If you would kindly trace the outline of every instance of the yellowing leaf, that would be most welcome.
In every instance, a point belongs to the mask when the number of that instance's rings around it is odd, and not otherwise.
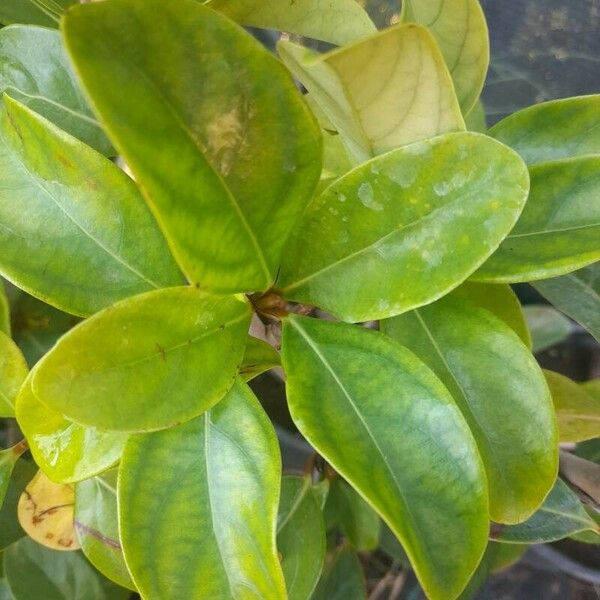
[[[401,20],[405,22],[412,21],[422,24],[431,30],[443,54],[453,79],[459,101],[464,115],[468,114],[479,97],[484,83],[489,62],[489,38],[485,16],[478,0],[403,0],[403,10]]]
[[[431,35],[426,29],[416,25],[405,25],[391,28],[352,45],[322,55],[290,42],[279,42],[278,49],[281,58],[307,89],[342,137],[351,154],[358,163],[401,146],[447,132],[464,130],[465,126],[446,65]]]
[[[28,374],[28,368],[22,353],[15,343],[4,333],[0,331],[0,417],[14,417],[14,407],[16,399],[20,389]]]
[[[283,31],[340,45],[344,45],[375,32],[375,26],[357,0],[212,0],[208,7],[219,11],[242,25]]]
[[[17,513],[19,521],[28,536],[40,544],[56,550],[71,551],[80,548],[74,529],[74,489],[71,485],[55,483],[49,480],[43,472],[39,471],[25,489],[19,501]]]

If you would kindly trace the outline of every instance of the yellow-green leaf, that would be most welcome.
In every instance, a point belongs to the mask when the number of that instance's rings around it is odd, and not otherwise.
[[[117,477],[117,470],[112,470],[104,474],[78,483],[75,487],[75,530],[83,552],[93,565],[104,575],[109,579],[126,588],[136,590],[124,560],[118,528],[117,497],[116,493]]]
[[[319,580],[323,566],[325,554],[325,528],[321,509],[311,488],[312,484],[308,477],[284,476],[282,480],[277,533],[277,547],[279,552],[289,600],[306,600],[310,598]]]
[[[28,367],[24,357],[20,350],[12,340],[4,333],[0,331],[0,417],[14,417],[15,413],[15,402],[20,389],[28,374]]]
[[[486,77],[489,61],[489,36],[485,16],[478,0],[402,0],[403,9],[401,18],[403,22],[412,21],[426,26],[433,34],[441,50],[452,76],[463,114],[468,114],[478,99]]]
[[[546,370],[544,372],[552,397],[556,412],[561,442],[578,442],[600,437],[600,400],[587,393],[584,387],[577,384],[561,374]]]
[[[268,289],[275,279],[283,245],[317,184],[321,168],[321,142],[319,128],[283,65],[237,24],[193,0],[117,0],[76,6],[63,19],[63,33],[70,56],[95,109],[105,125],[108,134],[131,168],[177,259],[188,279],[203,289],[221,293],[244,292]]]
[[[141,595],[149,600],[168,598],[195,598],[243,600],[254,598],[265,600],[282,600],[286,599],[285,584],[275,546],[275,536],[281,467],[276,437],[271,424],[247,386],[238,381],[224,400],[200,417],[182,425],[156,433],[132,436],[127,444],[120,468],[118,489],[121,536],[127,564]]]
[[[351,154],[358,163],[401,146],[440,134],[466,129],[447,68],[431,34],[424,28],[414,25],[393,27],[352,45],[322,55],[291,42],[279,42],[278,51],[283,61],[303,84],[342,137]]]
[[[114,164],[94,150],[62,131],[29,108],[5,96],[5,109],[0,112],[0,272],[19,287],[54,306],[78,315],[89,315],[122,299],[142,292],[183,283],[183,279],[151,214],[132,180]]]
[[[358,321],[390,317],[435,300],[459,285],[491,255],[516,222],[527,197],[528,179],[525,165],[513,151],[485,136],[474,133],[454,133],[438,137],[389,152],[362,165],[336,181],[310,204],[287,246],[277,286],[286,298],[316,305],[347,321]]]
[[[380,333],[349,325],[290,315],[285,321],[282,342],[284,367],[286,371],[288,402],[293,420],[301,432],[317,450],[375,509],[400,539],[428,596],[434,600],[453,598],[463,589],[484,552],[488,533],[488,508],[486,479],[480,457],[468,427],[450,394],[429,368],[410,352]],[[363,368],[369,364],[368,377]]]
[[[528,348],[532,348],[532,341],[522,308],[517,296],[508,284],[485,284],[468,281],[452,291],[453,296],[467,300],[492,313],[503,321],[515,331]]]
[[[339,45],[344,45],[375,32],[376,28],[365,11],[356,0],[295,0],[291,1],[273,0],[213,0],[207,4],[213,9],[221,12],[242,25],[283,31]]]
[[[39,363],[32,378],[33,392],[41,402],[80,424],[115,431],[146,431],[172,426],[197,416],[220,400],[233,384],[237,368],[241,362],[250,318],[249,304],[236,298],[207,295],[190,286],[155,291],[130,298],[98,313],[69,331]]]
[[[485,466],[489,485],[491,518],[497,522],[518,523],[529,517],[540,505],[555,481],[558,467],[558,438],[553,406],[543,374],[529,350],[510,327],[490,313],[464,300],[449,296],[429,305],[381,323],[382,331],[413,352],[436,373],[454,397],[473,433]]]
[[[543,163],[530,167],[531,185],[530,194],[522,214],[515,226],[494,254],[477,272],[473,278],[479,281],[513,283],[544,279],[565,274],[600,260],[600,159],[599,155]]]
[[[124,433],[102,431],[95,428],[82,426],[66,419],[59,413],[37,399],[32,390],[31,384],[32,374],[23,385],[16,401],[16,416],[20,427],[27,439],[33,458],[42,471],[53,481],[65,483],[80,481],[91,477],[107,469],[117,462],[121,456],[126,437]]]
[[[530,164],[600,153],[600,95],[592,95],[550,101],[526,108],[507,117],[490,129],[490,135],[512,147]]]

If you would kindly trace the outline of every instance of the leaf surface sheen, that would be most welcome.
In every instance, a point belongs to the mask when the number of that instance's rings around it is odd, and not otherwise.
[[[98,313],[69,331],[42,360],[36,368],[32,383],[34,393],[40,401],[77,423],[108,430],[129,432],[162,429],[185,421],[197,416],[220,400],[231,387],[242,358],[250,317],[249,304],[234,297],[210,296],[190,287],[179,287],[155,291],[130,298]]]
[[[381,323],[382,331],[413,352],[433,370],[453,395],[474,435],[485,466],[489,485],[491,518],[497,522],[518,523],[529,517],[542,503],[556,478],[558,466],[558,437],[553,404],[542,372],[530,352],[514,331],[492,314],[464,300],[448,296],[432,304]]]
[[[547,162],[530,167],[531,185],[530,194],[522,214],[514,227],[491,258],[474,274],[473,280],[506,283],[528,282],[563,275],[600,260],[600,159],[600,155],[574,158]]]
[[[265,48],[230,20],[192,0],[117,0],[74,7],[64,18],[62,27],[67,48],[94,108],[105,125],[107,131],[134,174],[171,247],[172,252],[189,280],[203,289],[219,293],[249,292],[268,289],[275,277],[283,244],[316,186],[321,168],[321,139],[318,126],[285,68]]]
[[[276,437],[270,422],[246,384],[238,382],[224,399],[203,415],[182,425],[159,432],[132,436],[127,444],[120,469],[118,488],[120,526],[125,558],[140,593],[149,600],[167,598],[210,598],[216,600],[243,600],[250,599],[281,600],[286,598],[285,583],[275,548],[275,536],[281,467]]]
[[[365,163],[333,183],[309,205],[287,246],[277,287],[286,298],[319,306],[343,320],[356,322],[390,317],[435,300],[459,285],[493,253],[517,220],[527,198],[528,178],[525,166],[515,153],[485,136],[474,133],[453,133],[395,150]]]
[[[131,179],[110,161],[15,100],[5,97],[5,110],[0,113],[0,270],[7,279],[44,301],[73,314],[87,316],[122,299],[142,292],[183,283],[183,279],[151,214]]]
[[[345,324],[327,322],[291,315],[285,321],[283,335],[283,364],[286,371],[289,407],[295,424],[314,447],[377,511],[401,540],[423,587],[433,600],[456,597],[465,585],[480,559],[487,541],[487,486],[482,464],[470,431],[448,391],[428,368],[410,352],[379,333]],[[371,365],[369,377],[364,377],[364,364]]]

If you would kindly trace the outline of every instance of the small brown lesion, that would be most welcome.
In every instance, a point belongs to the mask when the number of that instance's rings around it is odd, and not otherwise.
[[[163,361],[166,362],[166,353],[164,347],[163,347],[157,342],[155,343],[158,353]]]

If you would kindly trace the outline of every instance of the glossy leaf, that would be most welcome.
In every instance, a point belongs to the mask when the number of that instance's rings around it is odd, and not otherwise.
[[[433,600],[455,597],[466,584],[485,548],[487,536],[487,489],[483,468],[474,441],[462,416],[447,390],[429,369],[411,353],[380,333],[348,325],[289,315],[285,322],[283,333],[283,364],[286,372],[288,401],[292,418],[301,432],[316,449],[376,510],[399,537],[426,592]],[[364,364],[369,364],[369,377],[364,376]]]
[[[10,310],[8,298],[7,298],[5,289],[4,285],[0,280],[0,332],[4,333],[10,337],[11,333]]]
[[[294,2],[282,2],[278,0],[212,0],[209,4],[210,8],[220,11],[230,18],[245,26],[278,30],[340,45],[344,45],[376,32],[375,26],[361,6],[354,0],[294,0]]]
[[[286,583],[288,600],[307,600],[311,595],[319,580],[323,566],[325,554],[325,530],[322,513],[315,496],[311,491],[311,481],[304,477],[284,476],[282,480],[277,532],[277,547],[281,557],[281,564]]]
[[[49,4],[42,2],[36,2],[33,0],[2,0],[0,7],[0,23],[7,25],[14,23],[32,24],[41,25],[47,27],[58,27],[60,9],[66,8],[70,5],[74,4],[77,0],[53,0],[52,4],[55,9],[52,13],[45,9],[41,6]]]
[[[544,372],[553,400],[556,412],[561,442],[577,442],[600,437],[600,401],[587,393],[585,389],[566,377],[557,373],[545,370]]]
[[[24,536],[25,534],[18,521],[17,514],[17,506],[22,493],[26,486],[36,474],[37,470],[34,464],[28,460],[24,459],[19,459],[14,467],[5,497],[4,502],[0,507],[0,551],[9,546]]]
[[[0,29],[0,94],[5,93],[27,106],[47,119],[63,130],[91,146],[103,154],[110,155],[114,152],[99,123],[92,113],[83,95],[76,77],[65,52],[58,32],[42,27],[16,25]],[[25,3],[31,0],[19,0]]]
[[[520,219],[492,257],[479,270],[473,278],[480,281],[513,283],[544,279],[564,274],[600,260],[600,155],[545,163],[530,168],[531,182],[530,194]]]
[[[293,43],[284,41],[278,44],[278,51],[282,59],[295,76],[299,79],[342,137],[350,153],[358,163],[401,146],[447,132],[464,130],[465,126],[447,68],[431,34],[424,28],[413,25],[393,27],[352,45],[323,55]]]
[[[131,593],[109,583],[88,563],[80,552],[61,552],[45,548],[27,537],[6,549],[4,562],[7,577],[14,600],[31,600],[35,599],[54,600],[125,600]]]
[[[356,554],[352,549],[342,546],[328,557],[323,574],[317,588],[310,600],[367,600],[366,586],[361,564]]]
[[[10,482],[13,470],[19,458],[28,447],[22,442],[10,448],[1,450],[0,451],[0,508],[2,507]]]
[[[560,277],[539,281],[533,283],[534,288],[556,307],[584,327],[600,342],[600,263],[596,263],[577,271]]]
[[[390,317],[435,300],[459,285],[495,250],[516,221],[527,196],[528,182],[525,167],[513,152],[482,135],[473,133],[457,133],[439,137],[396,150],[362,165],[335,182],[310,204],[287,247],[278,286],[286,298],[316,305],[347,321],[360,321]]]
[[[348,484],[338,478],[331,481],[330,488],[325,507],[325,513],[328,526],[338,525],[344,535],[355,549],[362,551],[374,550],[379,544],[381,521],[376,512]]]
[[[469,113],[479,97],[485,80],[489,62],[489,38],[485,16],[478,0],[403,0],[401,21],[410,21],[422,24],[432,32],[443,54],[453,79],[459,101],[464,114]]]
[[[453,291],[452,295],[470,302],[492,313],[503,321],[516,332],[528,348],[532,348],[532,341],[522,308],[518,298],[510,286],[505,284],[485,284],[467,281]]]
[[[557,344],[567,339],[570,334],[572,329],[570,321],[555,309],[549,306],[541,305],[527,305],[523,309],[530,330],[533,344],[532,348],[534,352],[540,352]]]
[[[121,534],[127,564],[142,596],[148,598],[185,598],[244,599],[250,597],[278,600],[285,598],[285,585],[275,546],[275,533],[281,469],[276,437],[271,424],[247,386],[238,381],[226,398],[202,416],[183,425],[157,433],[132,436],[126,447],[120,469],[118,492]]]
[[[6,110],[0,117],[0,270],[7,279],[45,301],[73,314],[88,315],[133,294],[182,283],[182,277],[168,251],[166,243],[131,179],[111,162],[16,101],[5,97]]]
[[[72,485],[55,483],[49,480],[41,470],[34,477],[27,485],[22,494],[17,507],[17,513],[20,524],[28,536],[40,544],[53,549],[63,551],[72,551],[79,548],[74,529],[74,489]]]
[[[598,530],[598,526],[587,514],[577,496],[562,480],[557,479],[555,485],[539,510],[526,521],[517,525],[492,527],[492,538],[500,542],[505,542],[527,544],[552,542],[585,530]]]
[[[136,590],[125,563],[121,546],[118,525],[116,486],[117,482],[117,473],[113,470],[101,476],[95,477],[78,483],[75,488],[75,530],[84,554],[97,569],[109,579],[128,589]]]
[[[553,406],[543,375],[534,358],[512,329],[490,313],[464,300],[447,297],[435,303],[381,323],[381,330],[393,339],[412,351],[435,372],[452,394],[470,427],[475,438],[486,469],[490,495],[490,515],[493,520],[505,523],[517,523],[523,521],[539,507],[555,480],[558,467],[557,432]],[[502,376],[490,376],[493,372]]]
[[[28,368],[25,359],[23,355],[12,339],[0,331],[0,417],[14,417],[14,407],[16,398],[20,388],[27,376],[28,372]]]
[[[263,46],[231,21],[192,0],[121,0],[75,7],[64,17],[63,30],[67,47],[85,87],[110,136],[132,170],[162,228],[179,263],[189,280],[208,290],[225,293],[268,289],[274,280],[284,243],[315,188],[321,168],[319,129],[286,70]]]
[[[138,431],[159,429],[177,424],[200,414],[220,400],[231,386],[242,357],[250,316],[248,304],[233,297],[209,296],[191,287],[178,287],[152,292],[128,299],[93,316],[71,330],[37,366],[32,382],[33,392],[41,402],[80,424],[117,431]],[[80,348],[88,348],[84,355]]]
[[[595,95],[555,100],[532,106],[508,116],[489,130],[490,135],[510,146],[520,153],[528,164],[535,164],[541,162],[600,153],[600,95]]]
[[[33,458],[44,473],[54,482],[70,483],[87,479],[107,469],[119,460],[126,440],[126,433],[101,431],[93,427],[86,427],[67,420],[58,412],[38,400],[31,389],[31,376],[23,386],[17,399],[16,416],[20,427],[27,439]]]
[[[279,354],[270,344],[249,335],[246,342],[246,347],[243,359],[239,371],[240,374],[246,382],[269,370],[280,365],[280,359]]]

